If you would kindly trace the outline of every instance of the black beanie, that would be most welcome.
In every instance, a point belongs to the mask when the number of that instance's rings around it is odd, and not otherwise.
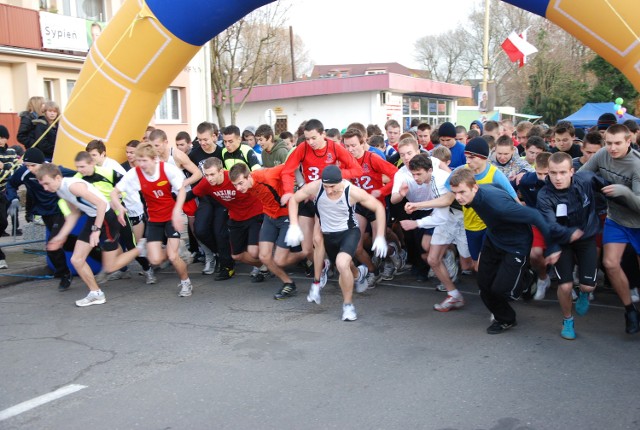
[[[466,144],[465,149],[465,153],[470,153],[473,155],[478,156],[484,158],[488,158],[490,152],[488,143],[483,137],[477,137],[472,139]]]
[[[339,184],[342,180],[342,175],[340,170],[341,169],[334,165],[329,165],[323,170],[322,175],[322,182],[326,184]]]
[[[43,153],[40,149],[36,148],[30,148],[25,151],[23,158],[23,163],[43,164],[45,162],[45,158]]]
[[[603,114],[598,118],[597,125],[598,130],[604,130],[608,129],[611,125],[617,124],[617,120],[614,114],[608,112]]]
[[[450,122],[446,122],[442,124],[441,124],[438,130],[438,133],[440,137],[450,137],[455,138],[456,136],[456,129],[454,125]]]
[[[2,138],[9,139],[10,135],[8,130],[5,126],[1,125],[0,126],[0,138]]]

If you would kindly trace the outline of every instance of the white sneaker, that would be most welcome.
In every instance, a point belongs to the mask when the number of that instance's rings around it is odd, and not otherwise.
[[[107,280],[109,281],[113,281],[123,279],[129,279],[131,276],[128,270],[123,272],[123,271],[118,270],[118,271],[112,273],[107,276]]]
[[[537,281],[537,290],[534,296],[534,300],[539,301],[544,299],[545,298],[546,290],[550,285],[550,281],[551,282],[549,277],[547,277],[547,278],[543,280],[539,279]]]
[[[0,269],[8,269],[8,265],[6,261],[7,260],[2,259],[1,261],[0,259]]]
[[[319,283],[312,282],[307,298],[308,303],[309,302],[316,302],[314,303],[319,304],[321,303],[321,299],[320,292],[321,288]]]
[[[155,284],[157,283],[157,279],[154,273],[154,269],[152,267],[148,270],[143,272],[145,277],[145,283],[149,285],[151,284]]]
[[[393,262],[389,261],[385,261],[384,266],[382,273],[382,280],[389,281],[393,280],[397,270]]]
[[[640,294],[638,288],[634,288],[630,290],[631,298],[632,303],[636,303],[640,302]]]
[[[358,278],[354,282],[354,286],[357,293],[362,293],[367,290],[368,286],[367,277],[368,273],[368,269],[365,265],[361,265],[357,267],[359,274]]]
[[[402,265],[402,259],[397,244],[394,242],[389,242],[389,245],[394,251],[389,257],[391,261],[396,269],[396,271],[400,269]]]
[[[572,301],[576,301],[578,299],[578,295],[575,290],[576,289],[572,289],[571,292],[572,297]]]
[[[366,278],[367,278],[367,289],[374,289],[379,281],[381,277],[381,275],[377,275],[377,276],[373,273],[369,272]]]
[[[326,259],[324,259],[323,266],[321,273],[320,280],[320,288],[324,288],[326,286],[328,278],[328,273],[329,269],[331,266],[330,260]]]
[[[80,307],[84,307],[94,305],[104,304],[106,301],[106,297],[102,291],[94,292],[96,291],[90,291],[90,293],[83,299],[76,301],[76,306]]]
[[[345,321],[354,321],[357,319],[357,315],[353,304],[343,304],[343,309],[342,320]]]
[[[186,285],[181,282],[178,286],[182,287],[179,293],[179,297],[188,297],[192,295],[192,289],[193,287],[190,281],[187,285],[186,283]]]
[[[211,275],[215,273],[215,266],[216,262],[214,256],[207,256],[206,258],[204,267],[202,271],[202,274],[207,275]]]

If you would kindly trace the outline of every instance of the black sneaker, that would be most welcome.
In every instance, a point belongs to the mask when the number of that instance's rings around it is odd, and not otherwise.
[[[289,298],[295,296],[297,293],[295,283],[285,283],[282,287],[279,292],[274,295],[274,299],[279,300],[281,300]]]
[[[221,267],[219,273],[215,276],[214,280],[218,281],[227,280],[231,278],[232,278],[235,273],[234,269],[232,269]]]
[[[628,334],[634,334],[639,332],[640,330],[639,317],[638,312],[635,308],[625,312],[626,332]]]
[[[488,334],[500,334],[509,329],[517,325],[517,322],[515,321],[512,323],[501,323],[497,321],[494,321],[486,330]]]
[[[72,279],[72,275],[71,274],[67,274],[62,276],[58,287],[58,291],[62,292],[68,290],[70,287]]]

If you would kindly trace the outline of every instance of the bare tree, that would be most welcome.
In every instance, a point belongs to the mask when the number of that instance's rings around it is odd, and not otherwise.
[[[255,85],[286,81],[291,79],[289,36],[288,28],[285,24],[287,9],[278,1],[254,11],[222,32],[211,41],[211,78],[213,98],[213,104],[220,126],[227,125],[223,114],[228,106],[231,123],[236,124],[237,114],[243,106]],[[296,59],[302,67],[310,61],[301,39],[297,39]],[[238,89],[244,89],[241,96],[236,96]]]

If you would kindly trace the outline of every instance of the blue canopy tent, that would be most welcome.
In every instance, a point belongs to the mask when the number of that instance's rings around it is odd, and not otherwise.
[[[597,125],[597,121],[600,116],[605,113],[611,113],[617,116],[613,102],[607,102],[605,103],[587,103],[576,112],[561,120],[565,121],[569,121],[577,128],[588,128]],[[633,120],[640,125],[640,118],[638,118],[628,114],[624,114],[623,118],[618,118],[618,123],[622,123],[629,119]]]

